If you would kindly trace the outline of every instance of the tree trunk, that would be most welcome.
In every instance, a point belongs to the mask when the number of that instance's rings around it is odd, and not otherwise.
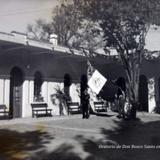
[[[128,119],[136,119],[136,114],[139,102],[138,103],[139,99],[139,79],[140,67],[140,63],[137,63],[137,61],[131,60],[131,59],[126,62],[129,63],[125,66],[126,78],[127,85],[126,86],[127,92],[126,90],[128,100],[131,105],[130,110],[129,108],[129,113],[126,114],[128,115],[126,115]]]
[[[128,118],[132,120],[136,119],[137,110],[138,102],[134,101],[133,102],[129,102],[131,103],[131,107],[130,114]]]

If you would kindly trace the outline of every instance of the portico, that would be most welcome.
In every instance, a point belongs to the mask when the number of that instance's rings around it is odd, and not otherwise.
[[[49,107],[53,110],[53,115],[59,115],[59,102],[53,102],[52,96],[56,93],[56,87],[64,88],[64,76],[66,75],[71,78],[71,84],[69,87],[69,93],[73,102],[80,102],[79,93],[80,82],[81,76],[87,73],[87,58],[91,61],[95,68],[99,70],[107,79],[114,80],[118,80],[118,78],[125,78],[125,74],[122,67],[117,59],[112,58],[110,59],[106,57],[102,56],[88,57],[81,55],[80,51],[74,50],[74,55],[71,50],[53,43],[37,41],[28,37],[24,34],[16,32],[13,32],[9,34],[0,32],[0,104],[5,104],[7,107],[11,117],[13,118],[26,117],[32,117],[32,112],[30,104],[38,98],[40,98],[47,103]],[[141,94],[143,103],[142,110],[152,112],[155,107],[160,107],[159,104],[160,95],[159,92],[160,85],[158,80],[160,75],[160,70],[157,69],[160,68],[160,61],[153,62],[147,60],[143,60],[142,68],[141,73],[142,77],[140,78],[143,82],[141,91],[144,92],[144,88],[146,87],[145,94]],[[112,87],[110,84],[107,91],[106,96],[112,95]],[[93,102],[95,99],[95,97],[91,95]]]

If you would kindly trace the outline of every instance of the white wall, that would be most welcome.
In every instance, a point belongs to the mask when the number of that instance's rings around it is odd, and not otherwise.
[[[155,91],[155,78],[150,78],[148,81],[148,95],[149,109],[149,113],[152,113],[156,106],[156,102]]]
[[[42,86],[42,95],[44,98],[45,102],[47,102],[49,107],[50,108],[51,108],[53,112],[51,113],[54,115],[59,115],[59,102],[56,98],[54,104],[52,100],[52,94],[53,96],[56,92],[56,89],[58,85],[62,90],[63,88],[63,83],[51,82],[49,82],[45,81]],[[34,81],[32,80],[25,80],[23,84],[22,104],[22,117],[31,117],[32,115],[31,105],[29,105],[33,102],[34,90]],[[149,110],[150,114],[154,109],[156,105],[156,102],[158,91],[156,90],[158,83],[155,83],[155,78],[150,78],[148,81],[148,94],[149,106]],[[10,80],[8,79],[0,79],[0,104],[5,104],[9,111],[9,106],[10,88]],[[70,87],[70,95],[71,97],[73,102],[79,102],[80,104],[80,99],[77,90],[81,91],[80,90],[80,84],[72,84]],[[94,109],[92,102],[97,100],[95,95],[94,94],[90,92],[90,101],[91,105],[93,108]],[[66,110],[64,108],[64,114],[67,114]]]
[[[80,96],[79,98],[80,94],[80,84],[72,84],[70,87],[70,94],[72,102],[79,102],[80,105]],[[79,90],[79,94],[78,92]],[[77,90],[78,90],[78,91],[77,92]]]
[[[55,115],[59,115],[60,113],[59,104],[59,100],[55,98],[54,97],[55,93],[56,95],[56,88],[60,87],[60,88],[62,91],[64,86],[63,83],[51,82],[45,82],[42,87],[42,95],[44,98],[45,102],[47,102],[50,109],[51,107],[52,111],[52,114]],[[80,100],[77,90],[77,84],[72,84],[70,87],[70,95],[73,102],[79,102],[80,104]],[[65,115],[66,113],[67,115],[67,108],[64,107],[63,110]]]
[[[44,81],[42,85],[42,96],[44,99],[44,101],[48,103],[48,93],[47,95],[48,91],[48,82],[46,81]]]
[[[48,105],[48,107],[52,109],[52,114],[55,115],[59,115],[59,100],[55,98],[55,102],[53,104],[52,97],[56,92],[56,89],[58,85],[62,90],[63,88],[63,83],[51,82],[44,81],[42,87],[42,95],[44,99],[44,100]],[[31,117],[32,115],[31,105],[29,105],[33,102],[34,92],[34,81],[25,80],[23,84],[23,88],[22,101],[22,117]],[[66,111],[64,107],[64,114],[67,114],[67,109]]]
[[[95,94],[89,87],[89,92],[88,90],[90,97],[90,104],[93,111],[95,111],[94,104],[95,101],[99,101],[98,100],[96,96],[96,92]]]
[[[59,86],[62,90],[63,86],[63,83],[51,82],[47,82],[47,89],[48,87],[47,91],[48,89],[47,97],[49,109],[50,107],[52,110],[52,114],[55,115],[59,115],[60,111],[59,110],[59,103],[58,99],[54,98],[54,96],[56,93],[56,88]],[[44,95],[44,93],[43,91],[42,95]],[[43,90],[44,92],[44,88]]]
[[[0,79],[0,104],[5,104],[9,111],[9,102],[10,88],[10,80],[8,79]]]
[[[4,79],[0,79],[0,104],[4,104]]]
[[[31,105],[30,105],[33,101],[33,93],[34,95],[33,90],[33,84],[34,82],[29,80],[25,80],[23,84],[23,88],[22,101],[22,117],[30,117],[32,116],[32,112]]]
[[[5,81],[4,86],[5,84],[4,91],[4,103],[7,107],[9,111],[9,105],[10,101],[9,103],[10,99],[10,80],[9,79],[5,79]]]

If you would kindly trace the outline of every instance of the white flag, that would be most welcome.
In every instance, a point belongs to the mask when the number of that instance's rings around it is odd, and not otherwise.
[[[97,94],[99,94],[99,93],[107,81],[107,79],[97,70],[95,70],[91,78],[89,79],[88,84],[88,85],[92,90],[94,92]]]

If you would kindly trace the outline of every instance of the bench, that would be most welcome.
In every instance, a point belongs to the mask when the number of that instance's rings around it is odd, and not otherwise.
[[[47,116],[52,116],[52,112],[51,114],[52,110],[53,109],[48,109],[48,104],[43,102],[41,103],[42,102],[39,102],[35,103],[31,103],[32,111],[32,117],[36,117],[34,116],[38,117]]]
[[[9,111],[7,111],[7,109],[6,105],[2,104],[0,104],[0,117],[6,118],[9,117]]]
[[[80,110],[80,106],[78,102],[67,102],[68,110],[68,115],[71,113],[80,113],[81,109]]]
[[[98,102],[94,102],[94,107],[95,111],[99,112],[102,111],[107,111],[107,107],[103,101],[96,101]]]

